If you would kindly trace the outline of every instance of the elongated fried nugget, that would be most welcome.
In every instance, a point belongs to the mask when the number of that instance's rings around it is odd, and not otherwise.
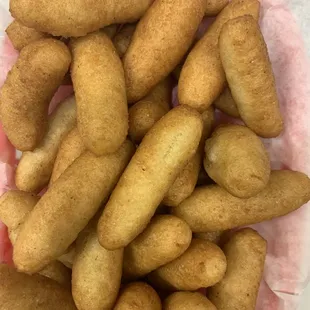
[[[181,0],[173,0],[169,1],[163,0],[156,0],[140,21],[137,26],[130,45],[123,59],[127,90],[127,95],[129,103],[136,102],[145,96],[178,65],[190,46],[194,38],[197,29],[203,17],[206,6],[206,0],[197,0],[193,1]]]
[[[259,10],[259,2],[256,0],[232,0],[221,12],[202,38],[194,47],[189,54],[182,69],[179,81],[178,96],[180,104],[188,105],[200,111],[206,110],[222,92],[225,85],[226,79],[219,52],[218,41],[222,26],[230,19],[247,14],[251,15],[258,20]]]
[[[221,59],[232,95],[236,103],[242,119],[248,127],[260,136],[267,138],[275,137],[279,135],[283,128],[283,123],[279,107],[274,78],[270,61],[268,55],[267,48],[257,22],[250,16],[244,16],[228,21],[223,27],[220,37],[219,43]]]
[[[111,310],[117,298],[121,281],[123,261],[123,249],[119,249],[114,251],[109,251],[105,249],[99,244],[95,227],[92,223],[80,233],[76,243],[76,253],[72,269],[72,292],[74,300],[79,310]]]
[[[193,110],[187,107],[178,107],[171,110],[154,125],[144,138],[122,176],[112,194],[103,212],[98,224],[98,237],[101,245],[108,249],[115,249],[126,246],[143,231],[154,214],[161,201],[181,170],[197,150],[201,135],[203,126],[200,114]]]
[[[55,92],[60,85],[69,67],[71,60],[71,56],[69,51],[65,44],[55,39],[43,39],[30,44],[23,48],[16,63],[9,73],[0,93],[0,115],[3,128],[10,141],[18,150],[25,151],[33,150],[42,140],[46,132],[47,128],[48,106]]]
[[[50,180],[50,185],[56,181],[59,177],[74,161],[77,158],[85,151],[85,146],[78,131],[77,127],[74,127],[62,141],[57,154],[54,165],[52,173]]]
[[[33,192],[37,192],[43,189],[45,185],[47,185],[51,176],[58,149],[61,142],[67,134],[76,124],[76,106],[74,97],[70,97],[59,105],[49,118],[47,133],[37,148],[32,151],[25,152],[23,153],[16,170],[15,180],[17,188],[24,191]]]
[[[263,143],[255,133],[245,126],[231,124],[219,126],[213,133],[211,137],[206,141],[205,146],[204,166],[207,173],[216,183],[224,188],[231,194],[237,197],[244,198],[248,198],[254,196],[264,189],[269,181],[270,171],[270,160],[266,149]]]
[[[114,152],[119,148],[126,138],[128,130],[128,109],[126,97],[126,91],[123,68],[120,60],[110,39],[106,36],[104,32],[100,31],[72,41],[72,51],[73,57],[71,71],[71,75],[76,97],[77,109],[77,123],[79,131],[86,148],[98,156]]]
[[[207,5],[205,13],[205,16],[214,16],[218,15],[229,2],[228,0],[207,0]]]
[[[11,24],[7,27],[6,32],[11,42],[15,49],[19,51],[24,47],[31,43],[50,36],[50,35],[25,26],[15,19]]]
[[[172,93],[172,81],[170,77],[168,77],[157,85],[147,96],[132,106],[129,110],[129,133],[130,137],[136,144],[140,143],[145,135],[159,119],[165,115],[170,109],[170,105]]]
[[[209,297],[218,310],[255,310],[258,291],[264,268],[267,246],[266,241],[255,231],[249,228],[246,228],[236,232],[224,247],[223,249],[227,259],[227,270],[226,274],[222,280],[210,289],[209,293]]]
[[[121,293],[117,302],[113,310],[161,310],[162,308],[160,299],[158,295],[154,289],[149,285],[143,282],[134,282],[129,284],[125,287]]]
[[[149,275],[149,280],[157,287],[169,290],[196,290],[202,287],[211,287],[222,279],[226,270],[226,259],[224,254],[218,246],[206,240],[198,239],[193,239],[189,248],[179,257],[173,261],[157,269]]]
[[[192,233],[189,227],[185,222],[174,216],[170,215],[156,215],[151,221],[143,233],[139,235],[136,239],[125,248],[124,257],[124,275],[126,278],[133,279],[141,277],[156,269],[161,266],[166,264],[183,254],[189,246],[192,238]]]
[[[168,297],[165,300],[163,304],[163,310],[213,310],[217,310],[216,308],[207,297],[206,297],[200,293],[183,291],[184,292],[176,292],[172,294]]]
[[[98,157],[89,152],[85,152],[78,158],[73,163],[45,193],[27,218],[17,238],[13,253],[13,259],[15,264],[19,270],[29,273],[34,273],[41,269],[50,262],[64,253],[67,249],[75,240],[80,232],[97,212],[101,204],[110,194],[131,157],[135,147],[127,140],[118,151],[112,154]]]
[[[17,272],[14,268],[0,263],[0,291],[1,309],[6,310],[59,310],[60,304],[62,310],[75,310],[77,309],[72,298],[70,290],[65,288],[54,281],[39,275],[34,275],[32,276]]]
[[[50,33],[56,36],[73,37],[83,36],[111,24],[119,24],[137,21],[146,12],[153,0],[121,0],[117,1],[111,0],[103,0],[94,2],[93,0],[83,0],[67,1],[57,0],[53,1],[45,0],[35,0],[36,9],[34,9],[34,3],[28,0],[10,0],[10,11],[12,16],[27,26],[43,32]]]
[[[220,95],[214,102],[214,106],[221,111],[226,114],[233,117],[238,118],[240,117],[240,115],[236,104],[232,96],[230,89],[227,86],[222,93]]]
[[[31,212],[38,201],[39,197],[35,195],[25,192],[15,190],[11,190],[2,195],[0,199],[0,218],[3,222],[8,228],[9,234],[9,238],[13,246],[14,246],[16,240],[22,224],[23,224],[27,215]],[[54,280],[59,283],[68,287],[70,286],[71,282],[71,276],[69,271],[62,263],[57,261],[53,261],[38,273],[44,276]]]
[[[231,229],[232,228],[257,223],[288,214],[299,208],[310,200],[310,180],[305,174],[298,172],[286,170],[279,171],[271,171],[270,179],[265,189],[255,196],[247,199],[243,199],[233,196],[218,185],[213,185],[201,187],[196,189],[193,194],[177,207],[173,209],[173,213],[177,216],[185,220],[190,226],[193,232],[208,232]]]
[[[125,54],[131,42],[132,37],[136,28],[136,24],[125,24],[121,29],[115,36],[113,39],[113,42],[116,49],[121,59]]]

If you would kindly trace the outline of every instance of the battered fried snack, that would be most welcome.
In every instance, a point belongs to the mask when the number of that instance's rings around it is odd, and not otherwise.
[[[157,269],[149,275],[149,280],[157,287],[169,290],[196,290],[202,287],[207,287],[212,286],[223,278],[226,270],[226,259],[224,254],[218,246],[206,240],[198,239],[193,239],[189,248],[179,257],[173,261]]]
[[[74,37],[82,36],[111,24],[117,24],[128,23],[136,21],[146,12],[153,0],[120,0],[118,1],[104,0],[94,2],[93,0],[76,0],[72,2],[58,0],[54,1],[44,0],[36,0],[36,9],[34,9],[33,4],[27,0],[10,0],[10,11],[12,16],[27,26],[43,32],[50,33],[55,36]]]
[[[11,190],[2,195],[0,199],[0,218],[3,223],[8,227],[9,237],[12,244],[14,246],[17,237],[21,226],[23,224],[26,217],[33,209],[36,204],[39,200],[38,196],[28,193],[20,191],[15,190]],[[57,261],[53,261],[38,273],[70,288],[71,280],[71,276],[69,271],[62,263]]]
[[[187,107],[178,107],[171,110],[154,125],[144,138],[122,176],[112,194],[103,212],[98,224],[98,234],[99,242],[106,248],[111,250],[126,246],[143,231],[154,214],[158,206],[161,202],[165,194],[171,186],[181,170],[197,150],[203,128],[201,117],[197,112]]]
[[[231,239],[224,247],[224,252],[227,258],[227,273],[221,281],[210,289],[209,293],[209,297],[218,310],[233,310],[238,309],[243,310],[255,310],[257,295],[263,272],[267,246],[266,241],[255,231],[249,228],[245,228],[235,233]]]
[[[6,30],[7,35],[15,49],[19,51],[24,47],[33,42],[37,41],[41,39],[50,37],[50,35],[25,26],[15,19],[14,21],[10,23]]]
[[[167,298],[165,300],[163,304],[163,310],[216,310],[218,309],[208,300],[208,298],[201,294],[196,292],[190,292],[184,291],[182,292],[176,292],[172,294]]]
[[[170,106],[172,90],[172,81],[170,77],[168,77],[157,85],[147,96],[132,106],[129,110],[129,133],[130,137],[136,144],[140,143],[145,135],[158,120],[163,116],[170,110]]]
[[[143,233],[139,235],[136,239],[125,248],[124,257],[124,274],[125,278],[133,279],[141,277],[163,265],[167,264],[184,253],[190,245],[192,237],[192,233],[189,227],[185,222],[174,216],[170,215],[155,215]]]
[[[202,113],[203,125],[203,131],[199,148],[197,152],[188,163],[185,167],[180,173],[175,181],[163,199],[163,203],[168,206],[174,207],[178,205],[188,197],[191,195],[194,190],[197,183],[202,161],[204,144],[206,139],[211,133],[212,128],[214,121],[214,111],[213,107],[209,107],[206,111]]]
[[[56,282],[40,275],[35,275],[31,276],[17,272],[14,268],[4,264],[0,264],[0,292],[1,308],[4,310],[59,310],[59,306],[61,305],[61,309],[66,310],[76,310],[71,294],[70,290],[65,288]]]
[[[197,29],[203,17],[206,6],[206,0],[186,1],[188,0],[173,0],[169,1],[163,0],[156,0],[140,21],[137,26],[130,45],[123,59],[127,90],[127,97],[130,104],[138,101],[150,92],[152,88],[167,76],[180,62],[190,46],[194,38]]]
[[[125,24],[121,29],[115,36],[113,39],[113,42],[116,49],[120,58],[122,58],[126,52],[130,44],[131,40],[136,28],[136,24]]]
[[[71,60],[71,56],[69,51],[65,44],[55,39],[43,39],[30,44],[23,48],[17,61],[9,73],[5,82],[0,92],[0,115],[3,128],[10,141],[18,150],[25,151],[33,150],[42,140],[46,132],[47,128],[48,106],[55,92],[60,85],[69,67]]]
[[[75,240],[81,230],[85,228],[90,219],[96,214],[101,204],[110,194],[134,152],[134,148],[131,142],[126,141],[116,153],[98,157],[89,152],[85,152],[78,158],[73,163],[46,192],[27,218],[17,238],[13,253],[13,260],[19,271],[24,271],[28,273],[34,273],[40,270],[50,262],[64,253],[67,249]]]
[[[128,130],[128,110],[126,96],[126,91],[123,68],[120,60],[111,41],[103,31],[100,31],[72,41],[72,53],[73,57],[71,69],[71,75],[76,97],[77,109],[77,119],[78,129],[86,148],[98,156],[114,152],[119,148],[126,138]]]
[[[62,102],[50,116],[48,120],[48,127],[47,132],[40,144],[32,151],[25,152],[23,153],[16,170],[15,178],[15,182],[18,189],[29,192],[37,192],[43,189],[47,185],[52,173],[59,145],[63,139],[76,124],[76,106],[74,97],[72,96]]]
[[[219,35],[223,25],[230,19],[247,14],[251,15],[256,19],[258,19],[260,3],[256,0],[232,0],[221,12],[202,38],[194,47],[189,54],[182,69],[179,81],[178,96],[180,104],[188,105],[200,111],[206,110],[222,92],[225,86],[226,78],[221,62],[218,44]]]
[[[240,116],[238,109],[234,100],[231,93],[230,89],[227,86],[222,93],[220,95],[214,102],[214,106],[221,111],[226,114],[232,117],[239,118]]]
[[[299,208],[310,200],[310,180],[304,173],[286,170],[280,171],[272,171],[266,188],[257,195],[247,199],[241,199],[231,195],[225,190],[217,185],[206,186],[195,189],[192,195],[177,207],[173,209],[173,213],[177,216],[185,220],[190,226],[193,232],[208,232],[231,229],[232,228],[257,223],[277,217],[285,215]]]
[[[109,251],[105,249],[99,244],[96,232],[95,225],[92,223],[80,233],[76,243],[76,255],[73,263],[72,272],[72,292],[75,303],[79,310],[111,310],[117,298],[121,281],[123,261],[123,249],[119,249],[114,251]]]
[[[77,127],[74,127],[62,141],[59,147],[57,155],[55,161],[52,173],[50,180],[50,185],[56,181],[59,177],[74,161],[77,158],[85,151],[85,146],[78,131]]]
[[[221,125],[214,131],[210,139],[207,140],[205,146],[204,167],[209,176],[219,185],[225,189],[231,194],[237,197],[244,198],[248,198],[256,195],[264,189],[269,181],[270,173],[270,163],[268,154],[262,142],[255,133],[245,126],[229,124],[231,125]]]
[[[195,238],[207,240],[214,243],[218,245],[220,241],[223,234],[223,232],[221,231],[214,231],[216,232],[195,233],[194,236]]]
[[[207,0],[207,7],[205,12],[205,16],[214,16],[218,15],[229,2],[228,0]]]
[[[272,68],[270,62],[266,45],[256,20],[251,16],[243,16],[229,21],[223,26],[220,37],[219,42],[220,55],[230,89],[237,106],[242,119],[248,127],[260,136],[267,138],[275,137],[279,135],[283,128],[283,123],[280,111]]]
[[[143,282],[134,282],[129,284],[125,287],[121,293],[119,298],[113,310],[161,310],[162,308],[160,299],[156,292],[152,287],[147,284]]]

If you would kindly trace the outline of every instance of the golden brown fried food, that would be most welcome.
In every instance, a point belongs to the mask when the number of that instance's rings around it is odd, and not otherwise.
[[[115,36],[113,39],[113,42],[116,49],[121,59],[125,54],[131,42],[131,40],[136,28],[136,24],[125,24],[121,29]]]
[[[279,135],[283,128],[283,123],[280,111],[272,68],[268,55],[267,48],[257,22],[252,16],[243,16],[229,21],[224,25],[220,36],[219,43],[220,55],[230,89],[239,111],[241,117],[247,126],[260,136],[267,138],[275,137]]]
[[[218,310],[233,310],[237,309],[244,310],[255,310],[258,291],[262,276],[263,273],[267,247],[266,241],[255,231],[249,228],[246,228],[236,232],[224,247],[224,252],[227,258],[227,272],[223,279],[209,290],[209,297]]]
[[[146,96],[160,81],[167,77],[180,62],[190,46],[194,38],[197,29],[203,17],[206,6],[206,0],[186,1],[188,0],[171,0],[173,1],[157,0],[153,4],[140,21],[137,26],[130,45],[123,59],[127,90],[127,95],[129,103],[134,103]]]
[[[59,310],[60,304],[62,310],[76,310],[76,308],[69,289],[66,289],[56,282],[40,275],[34,275],[32,276],[17,272],[14,268],[4,264],[0,264],[0,291],[1,309],[6,310]]]
[[[162,308],[160,299],[155,290],[149,285],[145,283],[141,282],[134,282],[129,284],[125,287],[121,293],[119,298],[113,310],[161,310]]]
[[[217,184],[221,186],[234,196],[242,198],[248,198],[256,195],[264,189],[269,181],[270,171],[270,163],[268,154],[262,142],[257,135],[248,128],[243,125],[220,125],[213,133],[210,139],[206,141],[205,146],[204,167],[207,173]]]
[[[78,129],[86,148],[98,156],[114,152],[119,148],[126,138],[128,130],[128,110],[126,96],[126,89],[122,64],[111,41],[103,31],[100,31],[72,41],[72,51],[73,57],[71,69],[71,75],[76,97],[77,109],[77,119]]]
[[[190,226],[193,232],[208,232],[231,229],[232,228],[261,222],[285,215],[299,208],[310,200],[310,179],[304,174],[300,172],[285,170],[271,172],[270,179],[265,189],[255,196],[247,199],[243,199],[233,196],[218,185],[203,186],[196,189],[193,194],[177,207],[173,209],[173,213],[177,216],[185,220]]]
[[[132,106],[129,110],[129,133],[130,137],[136,144],[140,143],[145,135],[158,120],[163,116],[170,110],[170,106],[172,91],[172,81],[170,77],[168,77],[157,85],[147,96]]]
[[[149,279],[158,288],[169,290],[196,290],[202,287],[211,287],[222,279],[226,270],[226,257],[220,248],[216,245],[206,240],[198,239],[193,239],[189,248],[179,257],[173,261],[159,268],[150,274]]]
[[[71,62],[71,56],[69,51],[65,44],[55,39],[43,39],[30,44],[23,48],[17,61],[9,73],[0,93],[0,115],[3,128],[10,141],[18,150],[25,151],[33,150],[42,140],[46,132],[47,128],[48,106],[55,92],[62,82]]]
[[[50,185],[56,181],[59,177],[74,161],[77,158],[85,151],[85,146],[78,131],[77,127],[74,127],[62,141],[59,147],[57,155],[55,161],[52,173],[50,180]]]
[[[221,12],[202,38],[194,47],[189,54],[182,69],[179,81],[178,97],[180,104],[188,105],[200,111],[206,110],[222,92],[225,85],[226,79],[219,53],[218,40],[222,26],[230,19],[247,14],[251,15],[256,19],[258,19],[260,3],[256,0],[232,0]]]
[[[60,0],[48,1],[50,0],[36,0],[36,10],[33,6],[33,3],[28,0],[10,0],[10,11],[12,16],[27,26],[43,32],[50,33],[56,36],[73,37],[83,36],[111,24],[117,24],[128,23],[136,21],[144,14],[151,4],[153,0],[120,0],[118,1],[104,0],[99,1],[87,0],[64,1]]]
[[[10,23],[6,30],[7,35],[15,49],[19,51],[24,47],[31,43],[39,40],[44,38],[48,38],[50,35],[25,26],[15,19],[14,21]]]
[[[48,122],[48,127],[47,132],[40,144],[32,151],[28,151],[23,153],[16,170],[15,178],[15,182],[18,189],[29,192],[37,192],[43,189],[47,185],[52,173],[54,164],[59,146],[63,139],[76,124],[76,106],[74,97],[70,97],[63,101],[49,117]]]
[[[163,304],[163,310],[213,310],[217,310],[216,308],[207,297],[206,297],[200,293],[183,291],[184,292],[176,292],[172,294],[168,297],[165,300]]]
[[[134,150],[134,146],[127,140],[117,152],[105,156],[97,157],[90,152],[85,152],[78,158],[73,163],[46,192],[27,218],[17,238],[13,253],[13,259],[15,264],[19,270],[29,273],[34,273],[41,269],[50,262],[64,253],[70,245],[74,242],[81,230],[85,228],[90,219],[95,215],[101,204],[110,194],[130,159]]]
[[[141,277],[156,269],[161,266],[166,264],[175,259],[184,253],[190,245],[192,237],[192,233],[189,227],[185,222],[174,216],[170,215],[155,215],[143,233],[139,235],[136,239],[125,248],[124,257],[124,275],[126,278],[133,279]]]
[[[196,153],[200,140],[203,126],[200,114],[192,109],[185,107],[178,107],[171,110],[154,125],[144,138],[122,176],[112,194],[103,212],[98,224],[98,235],[101,245],[108,249],[116,249],[127,245],[144,230],[161,202],[165,194],[171,186],[178,175],[188,161]]]
[[[232,96],[230,89],[227,86],[222,93],[220,95],[214,102],[214,106],[221,111],[226,114],[232,117],[239,118],[240,116],[237,106]]]
[[[109,251],[105,249],[99,244],[96,231],[96,227],[92,221],[79,235],[76,242],[76,253],[72,269],[72,292],[74,300],[79,310],[111,310],[117,298],[121,281],[123,261],[123,249],[119,249],[114,251]]]
[[[214,16],[218,15],[229,2],[228,0],[207,0],[207,7],[205,13],[206,16]]]

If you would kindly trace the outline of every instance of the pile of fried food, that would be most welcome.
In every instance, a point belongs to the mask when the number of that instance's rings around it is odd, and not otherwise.
[[[7,226],[13,247],[13,259],[15,268],[0,264],[0,292],[1,310],[45,309],[114,310],[183,310],[254,310],[266,254],[266,240],[251,228],[233,229],[289,214],[310,200],[310,180],[304,173],[289,170],[271,171],[269,156],[260,138],[275,138],[284,130],[273,75],[265,43],[258,25],[260,5],[257,0],[192,0],[101,0],[49,1],[10,0],[10,11],[15,19],[7,29],[7,34],[20,54],[1,90],[0,101],[0,117],[5,133],[13,145],[23,153],[16,171],[16,190],[7,191],[0,199],[0,218]],[[48,116],[49,103],[59,86],[71,79],[75,94],[65,100]],[[215,108],[228,115],[242,120],[245,125],[227,124],[215,126]],[[217,16],[200,40],[195,37],[203,16]],[[171,108],[172,89],[177,83],[179,106]],[[207,288],[206,294],[201,294],[201,288]]]

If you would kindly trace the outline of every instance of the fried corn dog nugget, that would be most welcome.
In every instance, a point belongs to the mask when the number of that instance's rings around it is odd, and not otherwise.
[[[20,191],[15,190],[11,190],[2,195],[0,199],[0,218],[3,222],[8,228],[9,234],[9,238],[13,246],[14,246],[16,240],[21,226],[24,222],[26,217],[33,209],[36,204],[39,200],[38,196],[28,193]],[[71,276],[69,271],[61,262],[55,261],[52,262],[39,272],[39,274],[54,280],[59,283],[68,287],[70,286],[71,282]]]
[[[0,115],[3,128],[10,141],[18,150],[25,151],[33,150],[42,140],[47,130],[48,106],[55,92],[62,82],[71,62],[71,56],[69,51],[65,44],[55,39],[43,39],[30,44],[23,48],[17,61],[10,72],[0,92]]]
[[[4,264],[0,264],[0,291],[1,309],[6,310],[59,310],[60,304],[62,310],[76,310],[76,308],[69,289],[66,289],[55,281],[39,275],[34,275],[32,276],[17,272],[14,268]]]
[[[192,233],[189,227],[185,222],[174,216],[170,215],[155,215],[143,233],[139,235],[136,239],[125,248],[124,257],[124,274],[125,278],[133,279],[141,277],[156,269],[161,266],[166,264],[183,254],[190,245],[192,237]]]
[[[179,80],[178,96],[180,104],[188,105],[202,112],[208,108],[221,93],[225,86],[226,79],[223,67],[221,62],[218,43],[220,32],[224,24],[230,19],[247,14],[251,15],[256,19],[258,19],[260,3],[256,0],[232,0],[221,12],[202,38],[196,44],[189,54],[183,66]]]
[[[240,118],[240,115],[236,104],[232,96],[230,89],[227,86],[222,93],[220,95],[214,102],[214,106],[221,111],[226,114],[232,117],[239,118]]]
[[[168,77],[157,85],[147,96],[132,106],[129,110],[129,136],[136,144],[140,143],[145,135],[159,119],[167,113],[170,109],[170,105],[172,93],[172,81],[170,77]]]
[[[52,261],[64,253],[75,240],[80,232],[83,230],[89,221],[97,212],[101,204],[110,194],[130,159],[134,151],[134,147],[130,141],[126,141],[117,152],[105,156],[97,157],[90,152],[85,152],[78,158],[73,163],[46,192],[32,211],[27,218],[17,238],[13,253],[13,259],[16,266],[19,270],[29,273],[35,273]]]
[[[218,15],[229,2],[228,0],[207,0],[207,7],[205,12],[205,16],[214,16]]]
[[[154,289],[149,285],[143,282],[134,282],[129,284],[125,287],[121,293],[119,298],[113,310],[161,310],[162,308],[161,301],[158,295]]]
[[[95,227],[91,222],[79,235],[76,244],[76,253],[72,269],[72,292],[75,303],[79,310],[111,310],[117,298],[121,281],[123,261],[123,249],[119,249],[114,251],[109,251],[105,249],[99,244]]]
[[[275,137],[280,134],[283,128],[283,123],[278,101],[274,78],[270,61],[268,55],[267,48],[257,22],[250,16],[243,16],[229,21],[224,25],[220,36],[219,43],[221,59],[232,95],[236,103],[242,119],[248,127],[252,129],[257,135],[267,138]]]
[[[197,150],[201,135],[203,126],[201,117],[199,113],[187,107],[178,107],[171,110],[154,125],[144,138],[123,174],[106,205],[98,224],[98,234],[99,242],[106,248],[111,250],[123,247],[127,245],[144,230],[167,192],[180,172],[188,161],[194,155]]]
[[[18,189],[29,192],[37,192],[43,189],[45,185],[47,185],[52,173],[59,145],[63,139],[76,124],[76,106],[74,97],[72,96],[62,102],[50,116],[48,122],[48,128],[45,136],[37,148],[32,151],[25,152],[23,153],[16,170],[15,178],[15,182]]]
[[[62,141],[57,154],[54,165],[52,173],[50,180],[50,185],[56,181],[59,177],[74,161],[77,158],[85,151],[85,146],[78,131],[77,127],[74,127]]]
[[[176,292],[172,294],[168,297],[165,300],[163,304],[163,310],[213,310],[217,310],[216,308],[207,297],[206,297],[200,293],[183,291],[184,292]]]
[[[19,51],[24,47],[33,42],[37,41],[41,39],[50,37],[50,35],[25,26],[16,20],[12,21],[8,27],[7,26],[6,32],[11,42],[15,49]]]
[[[206,0],[197,0],[193,1],[181,0],[174,0],[170,1],[162,0],[156,0],[140,21],[137,26],[130,45],[123,59],[127,90],[127,95],[129,103],[134,103],[146,96],[159,82],[169,75],[180,62],[190,46],[194,38],[197,29],[203,17],[206,6]]]
[[[212,286],[221,280],[224,276],[226,269],[226,257],[220,248],[216,245],[206,240],[198,239],[193,239],[189,248],[179,257],[173,261],[157,269],[149,275],[149,280],[157,287],[169,290],[196,290],[202,287],[208,287]]]
[[[123,68],[120,60],[110,39],[106,36],[104,32],[100,31],[72,41],[72,51],[73,57],[71,69],[71,75],[76,97],[77,109],[77,123],[79,131],[86,148],[98,156],[115,152],[125,140],[128,132],[128,109],[126,97],[126,91]]]
[[[103,0],[99,1],[87,0],[64,1],[58,0],[54,1],[44,0],[36,0],[36,10],[33,6],[34,4],[28,0],[10,0],[10,11],[12,16],[27,26],[43,32],[49,33],[55,36],[72,37],[79,37],[98,30],[111,24],[117,24],[128,23],[136,21],[146,12],[153,0],[121,0],[117,1],[111,0]]]
[[[115,36],[113,39],[113,42],[116,49],[120,58],[122,58],[125,54],[131,42],[131,40],[136,28],[136,24],[125,24],[121,29]]]
[[[248,198],[254,196],[264,189],[269,181],[270,171],[270,160],[266,149],[263,143],[255,133],[245,126],[232,125],[223,125],[216,128],[211,137],[206,141],[205,146],[204,166],[207,173],[216,183],[224,188],[231,194],[237,197],[244,198]]]
[[[253,224],[268,220],[285,215],[299,208],[310,200],[310,179],[304,174],[300,172],[285,170],[271,172],[270,179],[265,189],[255,196],[247,199],[243,199],[233,196],[221,187],[217,185],[204,186],[196,189],[193,194],[177,207],[173,209],[173,213],[187,222],[190,226],[193,232],[208,232],[225,230],[241,226]]]
[[[210,289],[209,293],[209,297],[218,310],[233,310],[237,309],[242,310],[255,310],[258,291],[263,273],[267,247],[266,241],[255,231],[249,228],[245,228],[235,233],[224,247],[223,249],[227,259],[227,270],[226,274],[222,280]]]

